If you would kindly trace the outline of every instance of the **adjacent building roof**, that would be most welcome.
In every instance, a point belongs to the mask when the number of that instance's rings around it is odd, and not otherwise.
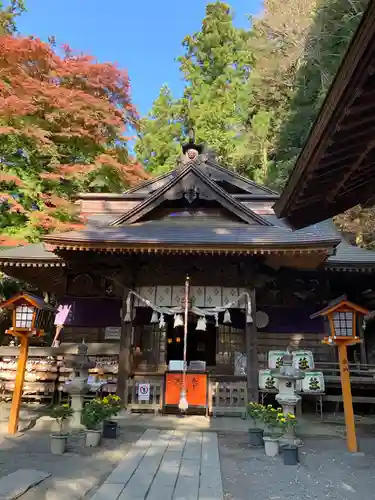
[[[24,246],[9,248],[0,252],[0,266],[33,267],[64,267],[65,263],[63,259],[55,254],[47,250],[43,243],[35,243],[37,244],[24,245]]]
[[[374,98],[375,78],[375,0],[370,0],[361,22],[353,38],[350,46],[329,91],[293,171],[281,196],[275,205],[275,212],[279,217],[286,218],[294,228],[305,227],[343,212],[359,203],[365,203],[375,196],[375,192],[373,180],[375,175],[375,102]]]

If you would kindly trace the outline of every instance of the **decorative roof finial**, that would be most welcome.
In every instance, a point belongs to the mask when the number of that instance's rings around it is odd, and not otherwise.
[[[188,136],[189,138],[189,143],[194,144],[195,144],[195,132],[193,128],[191,127],[189,130]]]
[[[182,146],[183,154],[187,162],[195,159],[197,156],[203,152],[203,146],[195,143],[195,132],[192,126],[191,126],[188,131],[188,143]]]

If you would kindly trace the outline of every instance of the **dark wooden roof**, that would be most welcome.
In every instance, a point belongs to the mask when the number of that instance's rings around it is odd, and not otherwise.
[[[117,227],[93,229],[46,236],[45,241],[58,249],[74,249],[82,245],[94,248],[98,246],[108,249],[135,248],[139,245],[152,247],[179,246],[186,246],[186,248],[201,247],[216,247],[226,249],[232,247],[240,250],[257,248],[261,249],[286,247],[293,248],[336,246],[340,241],[340,237],[316,233],[310,233],[306,230],[300,231],[287,231],[278,227],[267,225],[252,225],[221,220],[206,219],[202,217],[198,219],[181,218],[161,221],[148,221]]]
[[[364,204],[375,195],[374,181],[375,173],[375,0],[371,0],[336,76],[331,86],[318,116],[284,190],[275,206],[275,212],[279,217],[286,218],[294,228],[305,227],[343,212],[359,203]]]

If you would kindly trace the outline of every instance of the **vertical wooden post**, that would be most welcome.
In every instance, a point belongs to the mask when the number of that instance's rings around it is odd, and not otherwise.
[[[27,359],[28,357],[29,339],[26,335],[22,335],[21,338],[20,352],[18,361],[14,392],[13,393],[12,402],[8,425],[8,433],[12,435],[16,433],[18,429],[19,415],[24,382]]]
[[[249,290],[253,321],[252,323],[246,323],[246,327],[245,331],[246,339],[247,369],[247,394],[248,402],[258,402],[259,395],[258,386],[258,371],[259,367],[258,358],[258,344],[257,340],[256,313],[256,305],[255,290]]]
[[[359,336],[361,340],[360,344],[360,358],[361,364],[367,364],[367,354],[365,340],[363,324],[363,316],[358,315],[357,317],[358,325]]]
[[[126,309],[127,306],[126,301],[126,292],[124,292],[122,307],[121,330],[120,339],[119,358],[117,380],[117,394],[121,399],[123,406],[127,407],[128,403],[128,382],[130,371],[130,353],[132,329],[132,322],[124,322],[125,315],[129,312],[132,318],[132,310],[128,311]]]
[[[162,327],[164,328],[159,329],[159,348],[158,367],[158,371],[164,372],[166,368],[166,326]]]
[[[357,444],[353,406],[351,390],[349,367],[347,356],[347,347],[345,342],[337,343],[339,357],[341,381],[343,400],[346,427],[347,441],[347,447],[350,452],[358,452]]]

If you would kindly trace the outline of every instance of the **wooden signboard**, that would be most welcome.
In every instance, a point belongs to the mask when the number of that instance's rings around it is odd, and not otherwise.
[[[207,408],[208,384],[208,377],[207,373],[194,373],[188,372],[186,375],[186,385],[187,399],[189,407],[203,408]],[[180,395],[182,384],[182,380],[183,376],[182,372],[167,372],[165,377],[165,389],[164,406],[178,406],[180,399]]]

